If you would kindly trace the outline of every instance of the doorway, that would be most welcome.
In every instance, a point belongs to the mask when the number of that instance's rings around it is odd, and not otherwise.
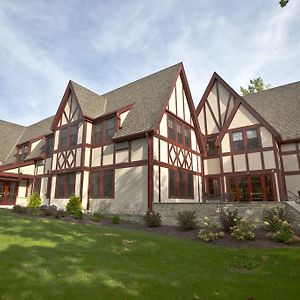
[[[271,173],[266,175],[258,174],[259,175],[235,176],[227,178],[227,189],[230,195],[231,201],[237,202],[260,201],[274,201],[273,182]]]
[[[14,205],[16,201],[17,189],[17,182],[10,181],[12,182],[6,181],[0,181],[0,205]]]

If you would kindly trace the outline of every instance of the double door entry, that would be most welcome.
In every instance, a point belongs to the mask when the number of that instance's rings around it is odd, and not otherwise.
[[[274,198],[273,187],[272,174],[268,175],[260,175],[240,176],[236,176],[227,178],[227,186],[230,196],[231,201],[245,202],[250,201],[271,201],[275,200]]]
[[[14,181],[8,182],[4,182],[0,181],[0,205],[14,205],[16,200],[17,186],[17,182],[12,182]]]

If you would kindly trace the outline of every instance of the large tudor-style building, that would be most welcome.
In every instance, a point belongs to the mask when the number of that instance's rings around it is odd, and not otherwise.
[[[197,109],[195,109],[182,63],[180,63],[100,96],[70,80],[55,116],[26,127],[0,120],[0,207],[16,204],[26,205],[28,196],[34,191],[40,194],[44,204],[53,204],[63,209],[72,193],[81,197],[83,209],[98,210],[128,214],[144,214],[157,202],[200,202],[219,197],[225,201],[279,201],[287,198],[288,193],[300,194],[300,82],[289,84],[245,97],[241,97],[218,75],[214,73]]]

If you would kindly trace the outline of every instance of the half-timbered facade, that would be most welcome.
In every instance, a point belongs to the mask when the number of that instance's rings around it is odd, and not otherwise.
[[[246,97],[245,99],[236,93],[218,74],[214,73],[197,109],[198,121],[206,144],[203,156],[204,167],[203,186],[203,193],[209,196],[224,195],[228,201],[275,201],[286,198],[288,191],[296,195],[300,192],[299,161],[299,150],[297,141],[300,137],[297,133],[298,127],[292,128],[291,132],[296,133],[294,143],[290,143],[285,137],[285,127],[291,127],[284,122],[289,122],[285,109],[283,113],[278,106],[280,101],[286,105],[285,100],[293,101],[288,109],[299,112],[300,94],[295,93],[291,98],[290,89],[286,89],[286,86],[280,87]],[[284,93],[280,98],[274,97],[284,89]],[[274,122],[269,114],[278,120]],[[300,92],[300,83],[295,83],[298,87]],[[293,113],[288,116],[292,117]]]
[[[218,74],[214,73],[196,111],[184,69],[180,63],[102,95],[93,92],[72,81],[69,82],[55,115],[27,127],[0,120],[0,206],[26,205],[28,197],[34,192],[38,192],[44,203],[64,208],[72,194],[79,195],[84,210],[100,210],[123,214],[143,214],[152,209],[152,203],[193,203],[205,201],[209,197],[222,196],[223,201],[278,201],[286,198],[288,191],[297,194],[300,190],[300,134],[298,117],[300,98],[300,82],[241,98]]]

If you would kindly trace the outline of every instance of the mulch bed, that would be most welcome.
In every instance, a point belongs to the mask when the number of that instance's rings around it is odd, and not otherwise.
[[[200,242],[197,236],[198,232],[200,228],[194,230],[188,231],[180,231],[177,226],[171,226],[163,225],[159,227],[151,228],[139,223],[130,222],[130,221],[121,220],[120,224],[112,224],[110,219],[105,219],[100,222],[94,222],[91,220],[86,218],[82,219],[74,219],[71,215],[66,217],[62,218],[62,220],[75,223],[81,224],[101,226],[117,228],[123,228],[162,235],[181,239],[197,241]],[[263,248],[277,248],[300,247],[300,243],[286,244],[275,242],[266,238],[266,232],[260,228],[256,228],[255,233],[256,239],[252,241],[241,241],[237,240],[227,233],[225,233],[224,237],[209,243],[218,246],[222,246],[238,248],[246,247]],[[296,230],[298,234],[299,234],[299,230]]]

